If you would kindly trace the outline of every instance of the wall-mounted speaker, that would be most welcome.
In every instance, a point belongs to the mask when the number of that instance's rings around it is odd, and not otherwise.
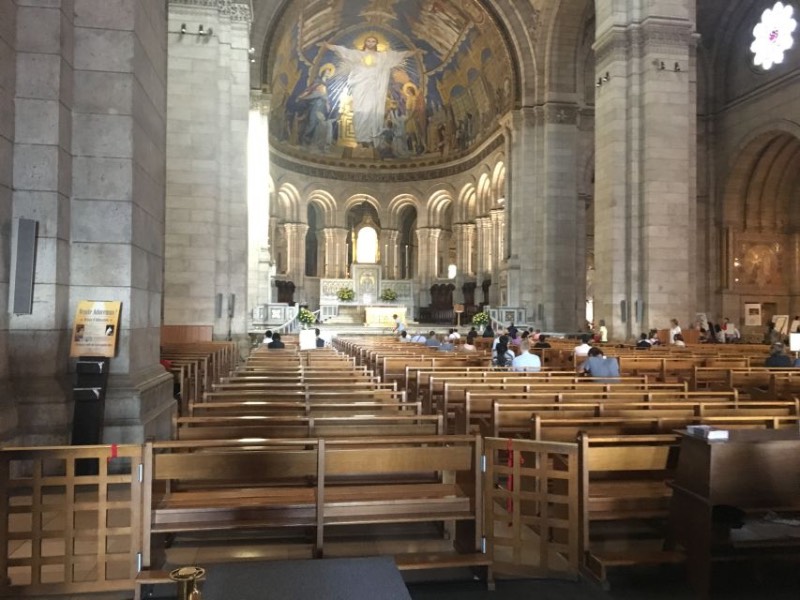
[[[637,300],[635,304],[635,311],[636,319],[637,323],[642,323],[644,319],[643,320],[644,305],[643,301]]]
[[[233,319],[235,308],[236,295],[233,292],[229,295],[228,306],[228,317]]]
[[[217,293],[215,299],[215,318],[219,319],[222,317],[223,297],[223,293]]]
[[[620,318],[621,322],[626,323],[627,321],[627,301],[623,299],[623,300],[620,301]]]
[[[539,303],[537,309],[537,320],[541,322],[542,321],[544,320],[544,307],[542,303]]]
[[[14,259],[12,263],[11,284],[12,296],[11,301],[13,314],[33,314],[33,293],[35,273],[37,235],[38,235],[38,221],[21,218],[16,221],[16,242],[14,246]]]

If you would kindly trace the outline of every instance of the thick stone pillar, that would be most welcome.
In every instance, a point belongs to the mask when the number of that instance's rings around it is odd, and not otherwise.
[[[111,3],[94,0],[74,0],[74,95],[72,143],[74,184],[72,192],[70,273],[71,279],[69,319],[79,299],[121,300],[123,306],[117,357],[111,361],[110,388],[106,403],[106,441],[141,441],[150,437],[168,437],[176,404],[172,398],[172,377],[159,365],[159,353],[163,280],[163,237],[165,213],[164,166],[166,151],[166,83],[167,73],[166,10],[163,3],[143,3],[136,0],[121,0]]]
[[[1,2],[0,7],[0,111],[5,117],[0,120],[0,444],[13,438],[17,433],[18,418],[9,378],[9,363],[8,300],[10,276],[10,256],[13,206],[13,165],[16,70],[16,19],[17,7],[15,2]]]
[[[660,0],[624,4],[613,0],[597,0],[596,73],[602,83],[596,93],[595,319],[606,319],[612,338],[624,339],[650,327],[667,327],[670,318],[678,318],[683,325],[692,321],[695,311],[696,131],[695,2]]]
[[[270,95],[254,89],[250,96],[250,104],[248,146],[248,177],[247,181],[248,213],[248,291],[247,307],[252,307],[271,302],[271,279],[272,273],[269,248],[270,232],[270,205],[269,182],[268,122]]]
[[[344,278],[346,271],[346,257],[347,249],[346,245],[347,237],[347,229],[332,227],[321,230],[324,248],[324,264],[323,277],[328,278]]]
[[[213,324],[215,337],[245,337],[248,257],[247,201],[247,142],[250,108],[249,63],[249,4],[227,0],[169,0],[169,63],[167,165],[166,279],[169,283],[165,291],[164,312],[166,324]],[[217,294],[222,294],[226,303],[219,318],[215,312]],[[233,318],[229,320],[227,303],[233,294],[236,298]],[[186,25],[186,33],[181,33],[181,25]]]

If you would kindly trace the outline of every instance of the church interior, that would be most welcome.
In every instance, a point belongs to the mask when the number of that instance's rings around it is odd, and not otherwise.
[[[0,597],[157,597],[172,580],[187,600],[197,584],[207,598],[224,598],[227,585],[261,586],[246,560],[303,562],[271,570],[277,589],[303,578],[323,583],[337,560],[366,560],[351,568],[384,580],[387,598],[515,597],[636,598],[652,592],[629,568],[659,568],[652,581],[681,580],[669,597],[762,597],[797,597],[798,575],[771,571],[797,549],[800,508],[800,377],[794,371],[800,346],[800,230],[790,202],[800,191],[800,56],[797,0],[30,0],[0,0],[0,540]],[[531,333],[511,353],[539,356],[536,373],[493,364],[494,337],[466,339],[471,325]],[[613,383],[582,376],[578,335],[600,331],[594,344],[618,367]],[[428,573],[469,573],[464,589],[420,585]],[[455,328],[452,353],[400,339],[402,334],[445,337]],[[717,558],[749,559],[761,555],[758,566],[721,576]],[[560,580],[549,588],[513,587],[508,578]],[[261,343],[267,330],[283,337],[279,345]],[[775,516],[768,524],[751,522],[758,511]]]

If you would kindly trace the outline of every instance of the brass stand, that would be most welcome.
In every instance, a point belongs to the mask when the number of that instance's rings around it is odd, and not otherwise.
[[[197,580],[204,578],[205,574],[205,569],[194,566],[189,566],[176,569],[170,572],[170,580],[177,582],[177,600],[201,600],[201,595],[196,584]]]

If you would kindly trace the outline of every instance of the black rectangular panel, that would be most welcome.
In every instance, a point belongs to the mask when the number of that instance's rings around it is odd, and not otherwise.
[[[35,269],[36,245],[38,226],[38,221],[27,219],[18,219],[17,231],[16,258],[14,265],[14,272],[13,276],[14,290],[12,312],[16,314],[31,314],[33,306],[33,292]]]

